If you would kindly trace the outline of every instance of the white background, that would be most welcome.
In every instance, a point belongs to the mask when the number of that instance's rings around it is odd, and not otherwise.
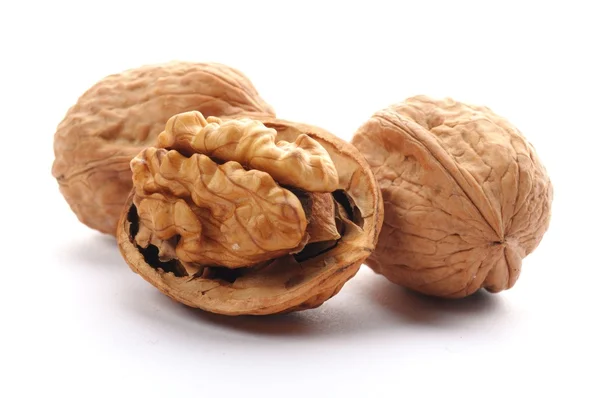
[[[0,396],[202,397],[213,396],[322,396],[403,397],[508,396],[559,394],[577,397],[599,397],[598,289],[600,276],[598,199],[600,126],[600,31],[595,2],[391,2],[384,4],[374,1],[353,5],[343,2],[259,2],[195,1],[189,4],[168,0],[156,4],[98,1],[73,3],[4,1],[0,3],[0,109],[2,135],[1,168]],[[60,195],[51,174],[53,132],[60,119],[81,93],[103,76],[139,65],[172,60],[218,61],[237,67],[249,76],[280,117],[319,125],[347,139],[374,111],[412,95],[450,96],[462,101],[485,104],[517,125],[535,146],[556,186],[551,226],[538,250],[525,260],[521,278],[512,290],[496,295],[481,293],[463,301],[442,302],[411,294],[364,269],[337,296],[318,309],[290,315],[265,318],[227,318],[190,310],[166,298],[129,270],[117,251],[114,241],[79,224]]]

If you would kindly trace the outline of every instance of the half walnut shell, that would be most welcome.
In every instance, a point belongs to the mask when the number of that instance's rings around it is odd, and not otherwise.
[[[197,110],[208,116],[259,115],[274,116],[274,111],[260,96],[250,80],[239,71],[226,65],[214,63],[171,62],[162,64],[144,66],[105,77],[84,93],[67,113],[57,128],[54,138],[55,160],[51,171],[57,181],[61,192],[80,221],[88,226],[104,233],[114,235],[121,210],[132,188],[130,161],[143,148],[153,144],[168,119],[176,113]]]
[[[157,146],[142,150],[131,162],[134,186],[118,225],[117,237],[121,253],[131,268],[165,294],[182,303],[212,312],[230,315],[252,314],[261,315],[293,311],[317,307],[338,292],[347,280],[354,276],[362,263],[375,248],[382,222],[382,204],[380,191],[366,162],[353,146],[316,127],[269,118],[258,120],[240,118],[226,121],[213,117],[205,118],[200,112],[187,112],[171,117],[157,140]]]
[[[511,288],[519,277],[522,259],[537,247],[549,225],[553,193],[552,184],[535,150],[515,126],[486,107],[469,105],[449,99],[437,100],[424,96],[418,96],[375,113],[356,133],[351,142],[365,155],[380,185],[385,205],[385,218],[381,237],[375,251],[366,262],[374,270],[396,283],[426,294],[452,298],[464,297],[482,288],[495,292]]]

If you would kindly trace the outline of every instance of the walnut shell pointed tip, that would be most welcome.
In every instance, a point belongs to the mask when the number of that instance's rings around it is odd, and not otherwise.
[[[383,219],[381,193],[367,163],[353,146],[317,127],[266,117],[252,119],[236,118],[224,121],[213,117],[204,118],[200,112],[188,112],[171,117],[157,142],[157,147],[144,149],[132,161],[134,185],[118,225],[117,238],[120,250],[131,269],[168,296],[186,305],[225,315],[265,315],[315,308],[336,294],[355,273],[375,247]]]
[[[416,96],[377,112],[355,132],[352,142],[368,161],[381,188],[385,207],[385,217],[381,235],[375,251],[366,262],[374,271],[383,275],[393,282],[428,295],[455,298],[467,296],[482,288],[496,292],[511,288],[520,276],[522,260],[538,246],[549,225],[553,195],[552,184],[534,148],[515,126],[486,107],[469,105],[448,98],[439,100],[423,96]]]
[[[274,116],[274,111],[260,96],[248,78],[236,69],[217,63],[199,63],[175,61],[168,63],[144,66],[108,76],[99,81],[82,95],[74,106],[70,108],[57,128],[54,138],[54,148],[55,158],[51,172],[57,180],[61,192],[80,221],[90,227],[104,233],[114,235],[118,219],[132,186],[129,162],[142,148],[153,144],[168,118],[177,113],[193,110],[201,111],[205,116],[230,116],[240,114]]]

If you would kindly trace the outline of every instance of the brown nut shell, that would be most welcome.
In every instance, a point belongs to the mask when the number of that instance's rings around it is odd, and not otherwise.
[[[55,159],[52,170],[53,176],[57,179],[61,192],[81,222],[102,232],[114,235],[121,211],[132,187],[129,162],[142,148],[152,144],[168,119],[174,114],[196,109],[208,116],[229,116],[241,114],[274,116],[274,111],[260,96],[248,78],[234,68],[215,63],[170,62],[165,64],[144,66],[105,77],[82,95],[58,125],[54,140]]]
[[[352,142],[363,154],[372,168],[381,188],[385,206],[385,216],[381,237],[374,252],[366,262],[376,272],[396,283],[425,294],[453,298],[464,297],[482,288],[495,292],[511,288],[519,277],[522,259],[537,247],[549,225],[553,190],[550,180],[533,147],[513,125],[486,107],[469,105],[449,99],[437,100],[419,95],[375,113],[354,135]]]
[[[170,297],[189,306],[226,315],[263,315],[315,308],[337,293],[349,278],[354,276],[365,259],[374,249],[381,228],[383,207],[380,190],[367,163],[354,147],[324,130],[313,126],[270,118],[261,118],[258,126],[256,120],[242,119],[224,121],[214,118],[203,119],[197,112],[190,112],[168,122],[164,135],[175,134],[174,139],[160,139],[168,153],[184,154],[191,159],[197,156],[210,159],[227,173],[224,167],[231,164],[238,165],[237,161],[221,158],[231,156],[231,150],[223,151],[220,158],[199,153],[200,143],[193,147],[193,137],[186,137],[183,132],[193,130],[196,137],[208,131],[226,131],[236,125],[244,132],[262,129],[272,135],[277,146],[291,151],[290,165],[283,161],[281,166],[298,168],[295,161],[309,162],[331,174],[330,161],[337,176],[329,175],[326,182],[337,181],[327,192],[310,192],[311,183],[301,188],[279,183],[272,173],[268,175],[286,192],[271,189],[271,202],[291,191],[302,204],[301,217],[306,220],[301,226],[306,232],[302,243],[294,250],[286,249],[286,253],[273,252],[276,257],[241,268],[230,262],[230,247],[236,246],[235,234],[271,234],[277,223],[271,222],[262,228],[253,216],[247,222],[248,230],[223,228],[221,260],[218,251],[210,249],[214,265],[186,263],[177,257],[177,250],[163,249],[165,240],[139,241],[136,237],[144,226],[134,202],[158,191],[170,216],[175,213],[169,203],[183,200],[188,207],[198,214],[200,207],[215,210],[215,206],[201,203],[201,195],[189,196],[184,189],[178,191],[176,182],[190,178],[169,174],[170,166],[154,167],[163,174],[154,173],[155,179],[140,181],[132,191],[118,226],[117,237],[120,251],[132,270]],[[240,201],[230,197],[231,211],[223,203],[220,214],[236,214],[237,209],[251,205],[240,196]],[[244,166],[248,173],[261,172],[247,165],[253,164],[270,171],[274,164],[254,163],[250,154]],[[182,219],[170,224],[189,225],[189,210],[185,210],[170,219]],[[219,218],[204,214],[193,221],[206,225],[209,218],[215,220]],[[302,155],[303,148],[308,148],[314,156],[324,150],[318,163],[312,156]],[[289,144],[309,139],[311,144],[292,149]],[[231,191],[222,184],[212,187],[208,181],[205,189]],[[279,205],[273,206],[271,215],[280,214]],[[297,200],[288,200],[289,204],[298,211]],[[261,199],[265,214],[269,212],[268,203]],[[202,231],[198,236],[198,248],[202,249]],[[274,233],[272,246],[277,246],[279,240]],[[263,156],[266,150],[258,148],[254,152]],[[268,150],[271,155],[281,159],[282,155]],[[257,190],[248,189],[248,196],[253,196]],[[168,183],[174,188],[162,189]],[[206,179],[202,173],[196,179]],[[238,186],[250,186],[238,181]],[[291,211],[284,211],[291,217]]]

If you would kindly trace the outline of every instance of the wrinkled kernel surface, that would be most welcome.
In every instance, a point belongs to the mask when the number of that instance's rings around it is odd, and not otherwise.
[[[187,112],[172,118],[168,121],[165,131],[158,136],[158,147],[173,149],[186,153],[201,153],[218,159],[236,161],[251,168],[267,172],[280,183],[314,192],[332,192],[338,184],[337,171],[326,150],[315,140],[304,134],[299,135],[294,142],[279,141],[275,144],[276,131],[265,126],[260,121],[248,119],[234,120],[223,122],[216,117],[204,118],[200,112]]]
[[[143,226],[155,233],[157,238],[165,241],[180,235],[175,251],[176,256],[181,260],[199,265],[221,265],[233,268],[247,266],[285,254],[300,244],[305,233],[307,222],[301,203],[291,192],[279,186],[269,174],[255,170],[245,170],[239,163],[231,161],[219,166],[206,155],[195,154],[188,158],[173,150],[148,148],[131,161],[135,193],[134,201]]]

